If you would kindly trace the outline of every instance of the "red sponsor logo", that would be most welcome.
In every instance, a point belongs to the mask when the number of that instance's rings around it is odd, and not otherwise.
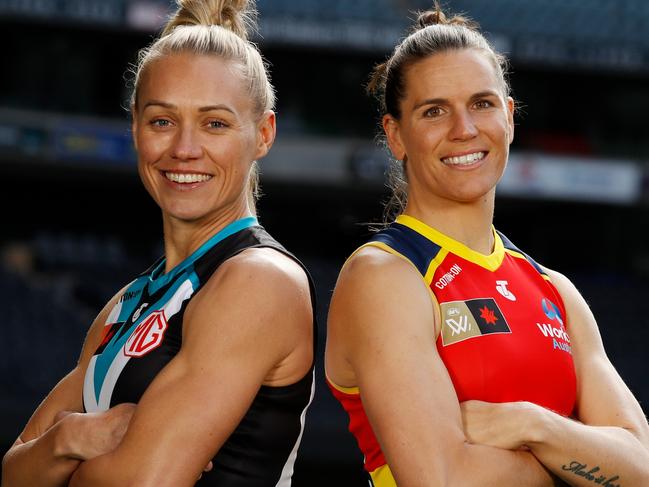
[[[157,347],[161,344],[168,325],[163,310],[153,312],[141,323],[134,330],[124,346],[124,355],[132,357],[142,357]]]

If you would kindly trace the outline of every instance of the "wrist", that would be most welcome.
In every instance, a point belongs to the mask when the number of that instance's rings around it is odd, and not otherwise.
[[[84,423],[84,415],[80,413],[74,413],[68,415],[55,424],[52,428],[54,435],[54,455],[56,458],[67,459],[84,460],[81,454],[81,450],[79,447],[80,438],[84,435],[80,434]]]
[[[538,448],[547,443],[548,439],[552,434],[553,424],[553,417],[554,413],[542,407],[532,403],[526,402],[521,405],[521,417],[522,435],[525,446],[531,450]]]

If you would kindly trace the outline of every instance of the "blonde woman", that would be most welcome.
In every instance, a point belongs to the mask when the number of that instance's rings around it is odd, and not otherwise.
[[[274,93],[258,50],[246,39],[253,6],[246,0],[179,0],[179,8],[159,38],[141,52],[132,100],[133,134],[141,180],[163,213],[164,256],[115,295],[92,323],[77,365],[42,402],[3,461],[3,486],[188,486],[196,484],[214,486],[289,486],[306,414],[313,392],[314,313],[312,284],[304,267],[260,226],[255,215],[256,161],[268,153],[275,137]]]

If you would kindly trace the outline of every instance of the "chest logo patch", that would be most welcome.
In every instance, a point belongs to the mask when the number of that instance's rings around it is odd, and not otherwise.
[[[516,296],[507,288],[508,284],[508,281],[504,280],[497,280],[496,283],[496,288],[497,290],[502,296],[511,301],[516,301]]]
[[[165,331],[169,327],[163,310],[153,312],[136,327],[124,345],[124,355],[131,357],[141,357],[147,354],[156,348],[162,343]]]
[[[502,312],[493,298],[478,298],[465,301],[457,301],[441,303],[442,329],[442,342],[444,346],[450,345],[467,339],[495,333],[512,333]]]

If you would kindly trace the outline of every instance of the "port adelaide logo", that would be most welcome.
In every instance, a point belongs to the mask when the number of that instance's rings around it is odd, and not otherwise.
[[[502,312],[493,298],[479,298],[463,301],[457,301],[441,303],[442,325],[442,342],[444,346],[450,345],[467,339],[495,333],[511,333],[511,330]]]

